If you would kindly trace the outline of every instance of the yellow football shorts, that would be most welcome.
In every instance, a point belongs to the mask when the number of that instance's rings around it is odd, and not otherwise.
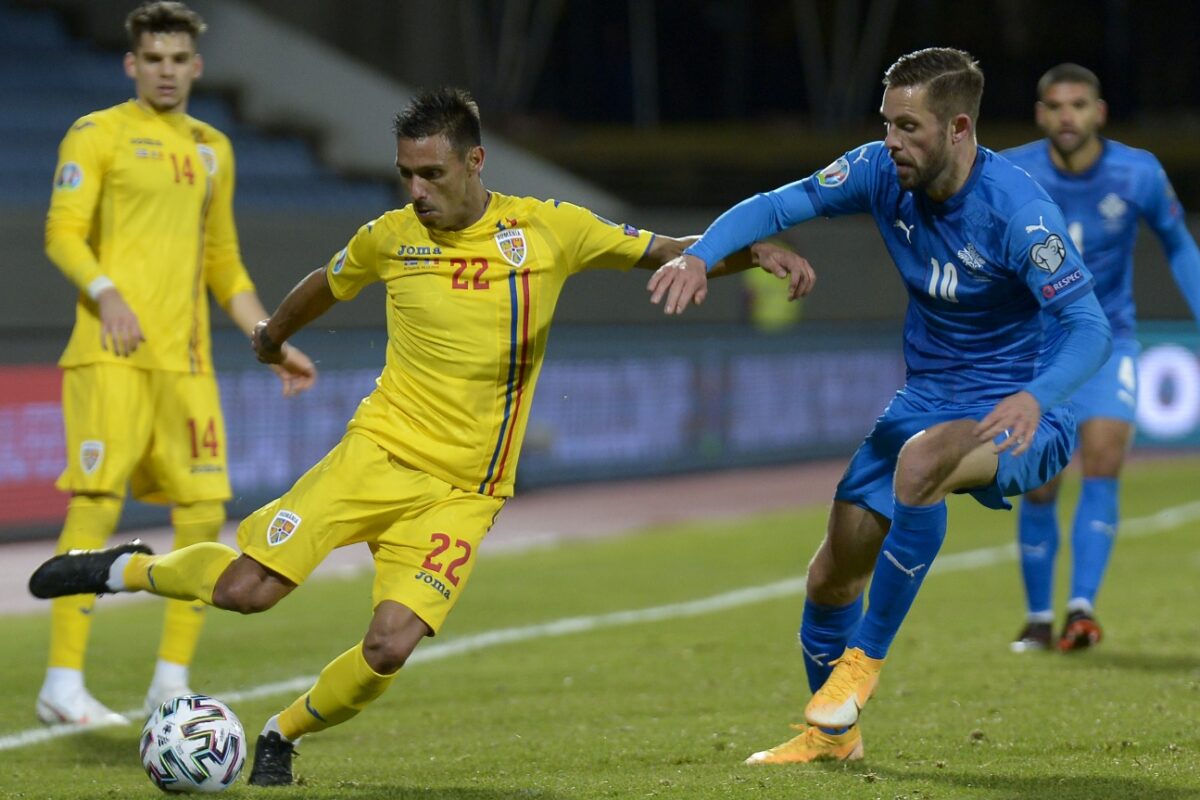
[[[436,633],[464,590],[476,562],[478,547],[504,504],[504,499],[461,490],[438,478],[398,462],[385,449],[366,436],[351,431],[279,499],[259,509],[240,523],[237,540],[242,551],[269,569],[299,585],[334,548],[366,541],[374,555],[375,568],[372,607],[387,599],[400,603],[414,612]]]
[[[67,449],[67,465],[56,484],[64,492],[124,495],[128,484],[134,497],[145,502],[187,504],[205,501],[226,501],[231,495],[226,463],[226,435],[215,376],[144,369],[118,364],[100,363],[64,369],[62,403]]]

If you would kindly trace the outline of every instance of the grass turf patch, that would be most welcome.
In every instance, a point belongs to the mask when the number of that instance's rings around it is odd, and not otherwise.
[[[496,630],[524,628],[524,640],[411,664],[387,694],[352,722],[303,741],[296,788],[270,791],[272,798],[716,798],[819,796],[825,798],[1200,798],[1200,668],[1197,522],[1140,526],[1153,533],[1120,538],[1098,608],[1107,638],[1097,650],[1069,655],[1008,653],[1007,644],[1024,617],[1016,562],[998,547],[1012,545],[1015,518],[954,497],[947,542],[893,648],[878,692],[862,718],[867,758],[855,763],[778,768],[741,766],[744,756],[787,739],[808,695],[795,636],[803,594],[734,603],[681,617],[678,604],[799,578],[824,529],[824,509],[656,529],[645,534],[486,557],[442,635],[417,650],[432,652]],[[364,631],[369,612],[368,576],[309,583],[272,612],[252,618],[213,612],[194,668],[195,686],[218,695],[316,672]],[[0,796],[37,798],[160,797],[139,769],[135,729],[110,729],[0,751]],[[152,668],[161,608],[154,600],[104,608],[102,599],[89,654],[89,687],[117,709],[137,708]],[[0,737],[29,730],[46,644],[44,613],[0,618],[3,637]],[[1198,460],[1133,464],[1122,484],[1122,517],[1128,520],[1194,501]],[[294,692],[233,703],[252,737],[266,718],[292,699]],[[573,634],[537,626],[566,618],[609,621]],[[664,618],[613,617],[614,612],[665,607]],[[1070,545],[1063,545],[1058,596],[1062,602]],[[952,554],[987,550],[992,555],[971,565]],[[244,784],[230,791],[241,797],[260,793]],[[1063,497],[1064,531],[1073,504]]]

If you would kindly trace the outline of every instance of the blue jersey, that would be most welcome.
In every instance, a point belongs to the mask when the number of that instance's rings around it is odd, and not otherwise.
[[[967,182],[950,199],[938,204],[922,191],[907,191],[899,185],[894,163],[880,141],[853,150],[810,179],[800,182],[817,213],[828,216],[871,213],[909,294],[903,343],[910,389],[954,403],[993,402],[1026,388],[1034,377],[1044,342],[1039,313],[1090,294],[1093,279],[1070,240],[1060,211],[1043,190],[1020,169],[981,146]]]
[[[1072,240],[1081,253],[1096,282],[1095,291],[1112,328],[1114,338],[1133,337],[1135,330],[1135,306],[1132,289],[1133,253],[1137,235],[1139,217],[1145,220],[1171,251],[1170,243],[1184,237],[1189,239],[1182,209],[1160,163],[1151,153],[1109,140],[1102,140],[1103,150],[1096,162],[1082,174],[1071,174],[1058,169],[1051,160],[1049,141],[1040,140],[1003,152],[1004,156],[1028,172],[1061,208]],[[1194,288],[1181,284],[1186,294]]]

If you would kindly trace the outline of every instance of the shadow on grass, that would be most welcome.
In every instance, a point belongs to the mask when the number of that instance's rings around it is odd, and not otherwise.
[[[370,784],[353,782],[338,782],[327,786],[300,785],[286,789],[271,789],[272,798],[335,798],[347,800],[562,800],[565,796],[538,789],[457,787],[451,786],[415,788],[397,785]]]
[[[337,780],[317,772],[306,775],[301,766],[297,785],[270,790],[271,800],[291,800],[295,798],[350,800],[563,800],[564,795],[538,788],[509,787],[487,788],[476,787],[436,786],[415,787],[403,784],[403,777],[393,783],[370,781]],[[128,765],[131,770],[141,771],[138,752],[138,735],[140,727],[131,726],[124,729],[111,729],[73,737],[69,758],[70,766],[109,765]],[[248,760],[241,779],[235,787],[245,792],[254,791],[245,783],[251,765]]]
[[[68,754],[72,762],[82,765],[99,763],[107,765],[129,763],[140,766],[139,741],[142,724],[138,723],[126,726],[107,728],[70,737],[71,746],[59,752]]]
[[[1154,673],[1176,673],[1200,670],[1200,655],[1179,653],[1163,654],[1148,652],[1119,652],[1101,649],[1095,651],[1069,656],[1076,666],[1083,668],[1109,668]]]
[[[992,792],[999,798],[1051,798],[1055,800],[1129,800],[1133,798],[1153,798],[1157,800],[1196,800],[1198,795],[1195,788],[1183,788],[1168,786],[1157,780],[1119,777],[1080,777],[1076,775],[988,775],[975,772],[959,772],[952,769],[918,770],[894,770],[886,768],[862,769],[864,774],[876,776],[881,782],[890,780],[899,781],[924,780],[936,785],[969,787],[973,796],[983,792]]]

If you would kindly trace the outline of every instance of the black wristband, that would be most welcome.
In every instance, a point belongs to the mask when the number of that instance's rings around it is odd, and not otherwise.
[[[268,333],[267,326],[263,326],[260,331],[259,335],[261,344],[264,350],[271,351],[281,352],[283,345],[274,341]]]

